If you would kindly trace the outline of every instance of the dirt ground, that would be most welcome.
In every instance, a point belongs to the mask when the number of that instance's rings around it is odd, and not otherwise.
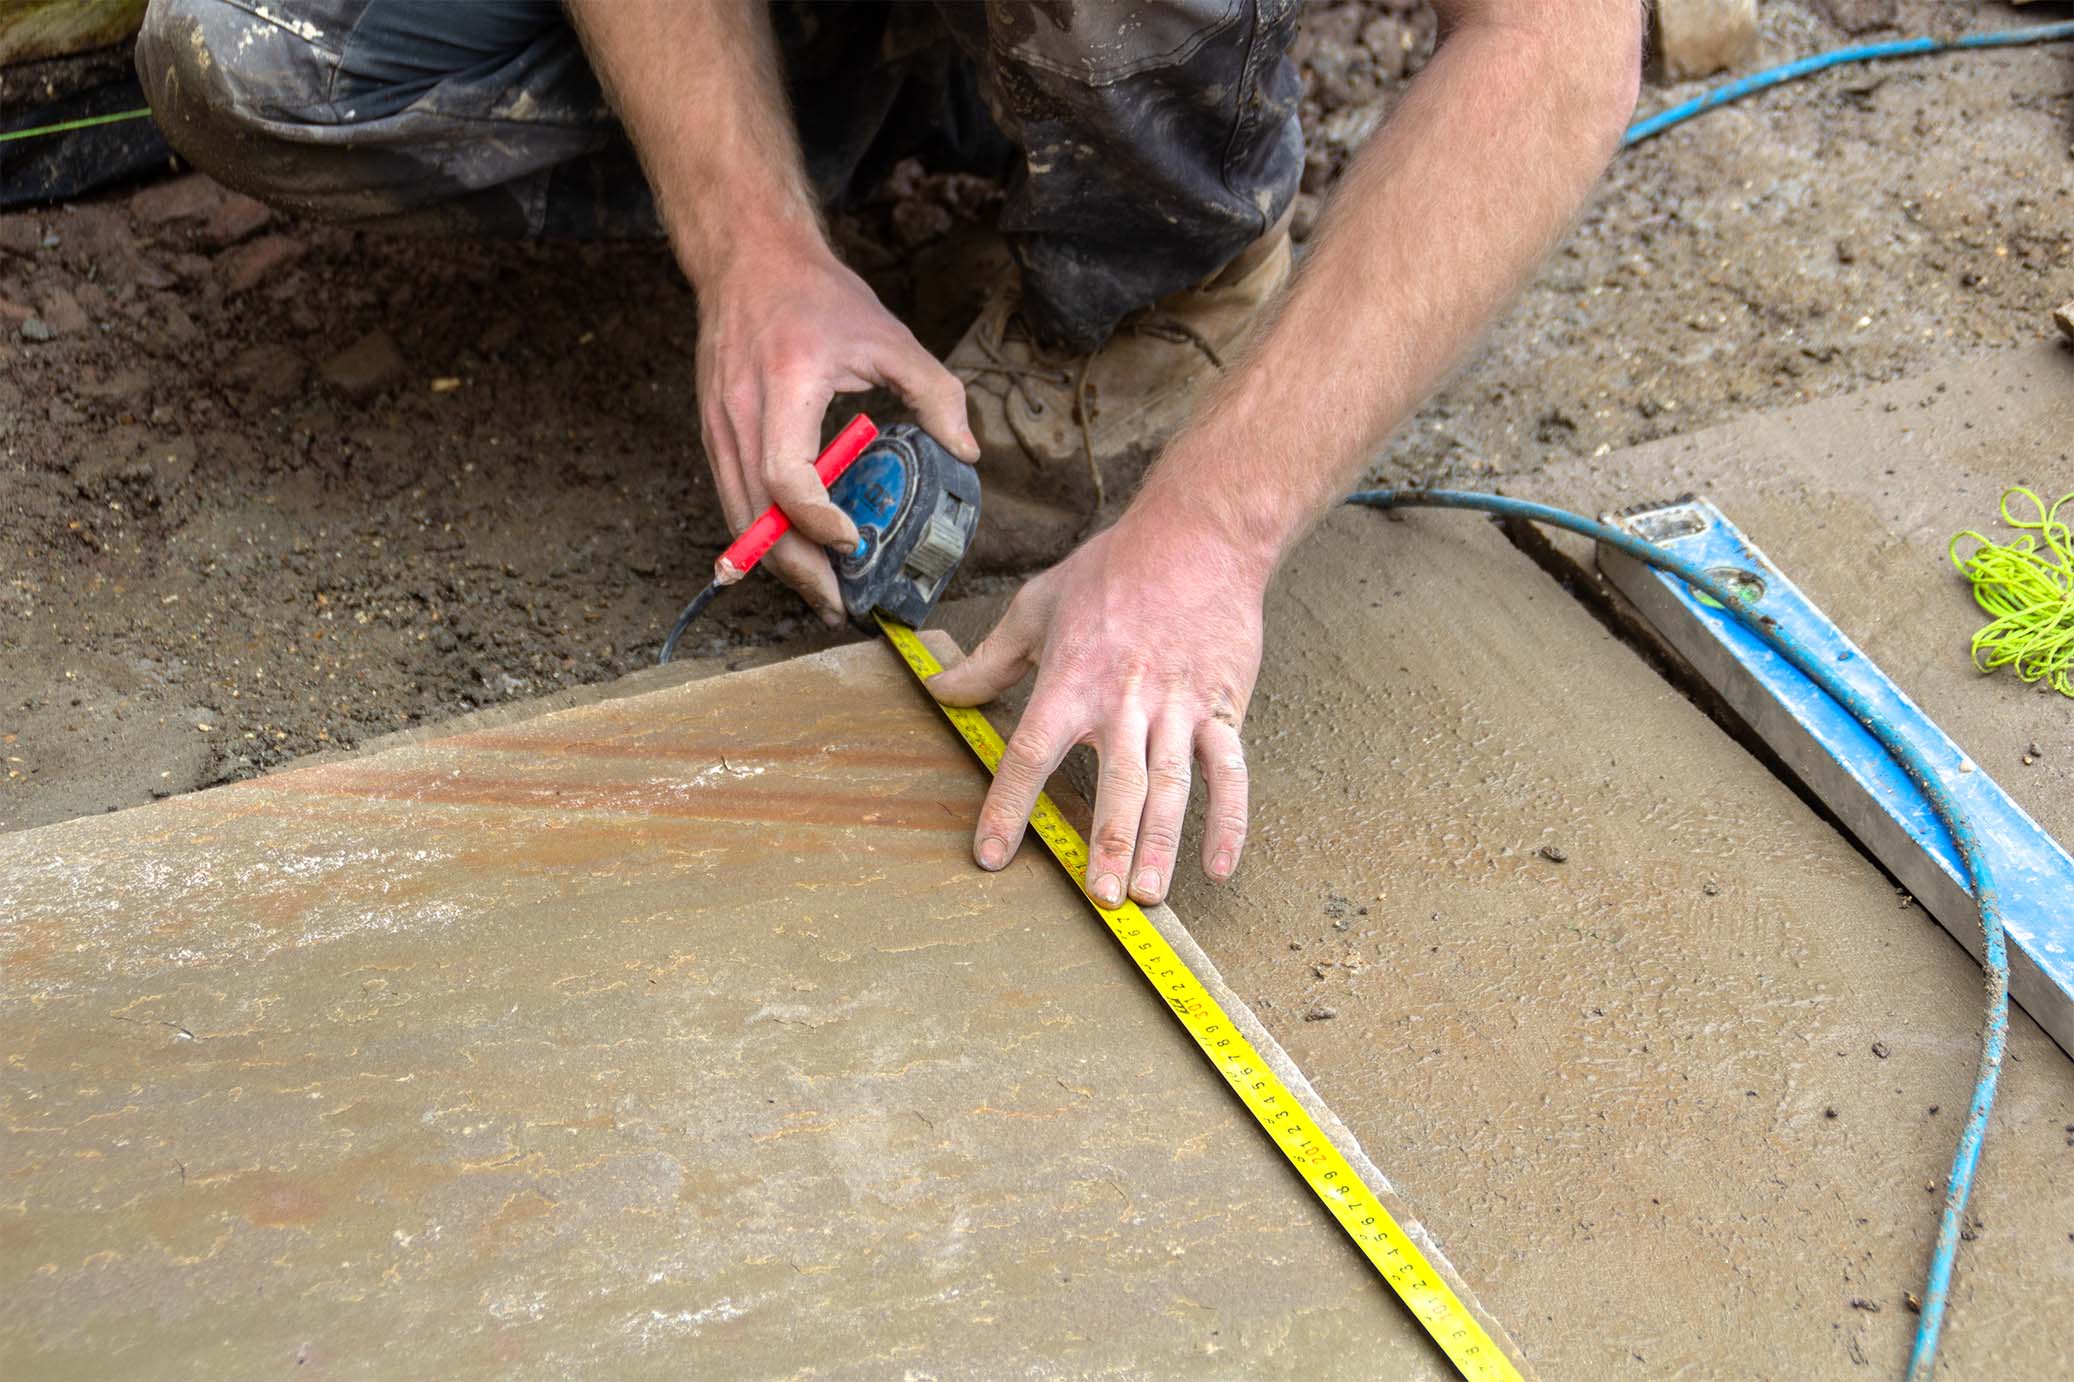
[[[235,779],[298,756],[487,705],[611,678],[650,663],[663,630],[728,536],[699,460],[689,378],[694,302],[661,246],[408,241],[285,222],[192,176],[0,221],[0,558],[7,580],[0,630],[0,829],[20,828]],[[1407,426],[1376,468],[1379,475],[1490,486],[1543,465],[1902,375],[2050,332],[2049,308],[2074,293],[2074,61],[2061,45],[1844,69],[1708,115],[1621,156],[1582,221],[1474,361]],[[909,177],[843,218],[841,242],[933,347],[948,347],[983,287],[973,246],[994,200],[968,180]],[[1429,13],[1375,1],[1312,10],[1303,40],[1311,196],[1319,195],[1431,46]],[[802,635],[812,623],[775,583],[750,582],[709,615],[693,650],[713,654]],[[1769,0],[1759,62],[1780,61],[1850,41],[1825,4]],[[2064,5],[1960,7],[1906,0],[1896,26],[1907,33],[2065,17]],[[1649,82],[1645,113],[1701,89]]]

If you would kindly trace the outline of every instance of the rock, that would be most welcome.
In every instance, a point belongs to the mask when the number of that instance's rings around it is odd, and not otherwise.
[[[148,391],[151,380],[146,372],[137,368],[122,368],[105,377],[88,370],[72,385],[73,392],[82,397],[106,401],[119,401],[140,397]]]
[[[1825,0],[1823,5],[1833,22],[1846,31],[1855,34],[1878,28],[1891,27],[1895,24],[1897,15],[1897,0]]]
[[[326,360],[319,367],[319,372],[326,381],[350,396],[363,397],[376,393],[403,372],[404,361],[393,340],[386,331],[376,329],[351,346]]]
[[[199,236],[203,242],[215,248],[223,248],[247,239],[269,223],[273,213],[266,205],[252,198],[230,193],[211,217]]]
[[[1756,0],[1656,0],[1658,44],[1666,74],[1674,80],[1702,77],[1740,64],[1750,56],[1756,44]]]
[[[139,191],[130,199],[129,210],[133,218],[148,224],[157,225],[182,220],[198,220],[211,216],[223,205],[229,194],[218,184],[203,174],[196,173],[153,184]]]
[[[1408,58],[1418,41],[1412,27],[1399,18],[1386,15],[1376,15],[1361,28],[1360,42],[1373,56],[1378,74],[1393,81],[1404,77]]]
[[[891,216],[892,227],[896,238],[904,248],[912,249],[941,237],[951,229],[952,219],[948,209],[929,201],[913,199],[896,203]]]
[[[22,256],[33,255],[41,243],[42,235],[40,225],[32,218],[25,215],[0,216],[0,251]]]
[[[288,236],[275,234],[261,237],[219,257],[216,263],[222,267],[227,287],[233,293],[246,291],[298,261],[308,249],[306,243]]]
[[[229,381],[249,387],[264,400],[276,401],[290,397],[300,389],[305,373],[305,363],[292,352],[275,345],[256,345],[245,350],[232,359],[224,374]]]
[[[2053,314],[2053,320],[2062,334],[2070,340],[2074,340],[2074,300],[2069,300],[2058,307]]]
[[[23,340],[34,343],[43,343],[54,339],[56,333],[40,318],[33,315],[21,321],[17,332]]]
[[[91,322],[75,296],[66,288],[56,288],[45,294],[39,304],[39,315],[55,334],[79,334],[90,330]]]

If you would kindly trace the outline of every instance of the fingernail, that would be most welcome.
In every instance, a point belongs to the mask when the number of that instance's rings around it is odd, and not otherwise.
[[[978,860],[982,867],[990,871],[999,870],[1006,862],[1006,843],[997,837],[990,836],[981,840],[977,854]]]
[[[1104,873],[1095,880],[1091,889],[1096,901],[1105,907],[1113,908],[1119,905],[1122,899],[1122,888],[1120,878],[1115,873]]]
[[[844,621],[843,615],[835,610],[823,609],[818,612],[825,626],[832,628],[840,627]]]
[[[1147,866],[1138,873],[1134,887],[1134,892],[1141,897],[1157,897],[1160,892],[1160,877],[1157,870]]]
[[[1219,880],[1227,879],[1233,871],[1233,860],[1229,851],[1220,851],[1212,859],[1209,871],[1212,876]]]

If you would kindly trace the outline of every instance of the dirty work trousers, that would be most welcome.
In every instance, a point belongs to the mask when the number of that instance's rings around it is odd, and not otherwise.
[[[1059,345],[1091,350],[1124,314],[1215,272],[1280,218],[1300,180],[1299,80],[1288,55],[1299,0],[1052,0],[894,4],[775,3],[770,11],[810,177],[831,204],[912,154],[943,168],[1004,175],[1009,194],[1000,225],[1023,272],[1023,314],[1040,334]],[[642,235],[660,232],[646,182],[559,3],[548,0],[151,0],[136,58],[157,121],[176,150],[221,181],[295,214],[389,228],[491,234]]]

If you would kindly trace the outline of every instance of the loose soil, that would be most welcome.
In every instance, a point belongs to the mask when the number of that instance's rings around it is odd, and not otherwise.
[[[649,663],[664,628],[728,536],[699,459],[689,377],[695,306],[662,246],[413,241],[287,222],[190,175],[0,222],[0,557],[7,581],[0,631],[0,829],[24,827],[246,776],[300,755],[510,700],[605,680]],[[1621,156],[1588,212],[1478,356],[1406,427],[1375,469],[1378,476],[1490,486],[1543,465],[1905,374],[2045,335],[2074,268],[2073,69],[2065,45],[1846,69],[1713,113]],[[907,168],[839,222],[843,247],[934,349],[948,348],[986,285],[990,188]],[[1310,197],[1322,193],[1431,48],[1431,14],[1399,3],[1314,8],[1303,35]],[[715,655],[808,635],[812,622],[775,583],[752,581],[709,614],[694,651]],[[1763,7],[1763,63],[1850,42],[1825,6],[1776,0]],[[1911,32],[2059,17],[2064,6],[1954,8],[1920,0],[1899,5],[1898,29]],[[1702,88],[1648,84],[1642,107],[1655,110]]]

